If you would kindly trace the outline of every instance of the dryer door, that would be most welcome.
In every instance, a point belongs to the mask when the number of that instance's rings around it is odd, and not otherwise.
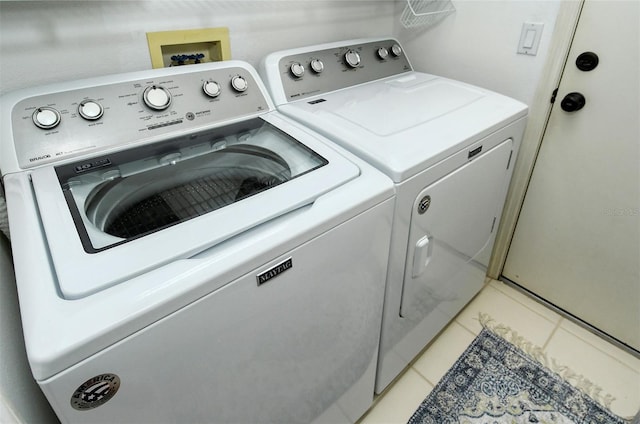
[[[485,277],[488,258],[491,252],[501,210],[510,176],[509,163],[514,146],[510,138],[484,154],[475,157],[468,163],[422,190],[415,200],[411,221],[400,315],[416,325],[429,315],[429,338],[437,333],[481,288]]]

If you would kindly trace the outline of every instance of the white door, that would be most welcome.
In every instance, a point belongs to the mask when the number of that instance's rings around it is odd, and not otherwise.
[[[640,108],[639,28],[640,16],[640,1],[598,1],[586,0],[557,95],[503,272],[504,276],[635,349],[640,350]],[[581,93],[586,101],[583,108],[573,111],[564,111],[560,104],[569,93]],[[579,56],[586,52],[595,52],[599,60],[593,70],[580,70],[576,63],[588,66],[593,57]],[[564,109],[578,108],[579,96],[568,97]]]

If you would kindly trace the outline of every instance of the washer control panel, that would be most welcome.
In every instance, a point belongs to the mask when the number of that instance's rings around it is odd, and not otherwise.
[[[402,48],[396,40],[387,39],[356,44],[347,44],[340,46],[321,49],[310,47],[307,51],[299,52],[306,49],[295,49],[291,55],[281,51],[282,56],[277,63],[278,71],[287,101],[296,100],[407,72],[413,70]],[[267,68],[267,72],[273,72]]]
[[[23,98],[13,106],[11,120],[14,143],[19,166],[24,169],[84,154],[137,142],[160,135],[193,130],[218,124],[237,118],[269,111],[271,106],[265,95],[263,87],[255,71],[250,65],[239,62],[239,67],[221,63],[191,65],[182,69],[176,68],[100,78],[91,80],[92,86],[74,89],[72,84],[64,84],[65,90],[41,90],[44,94]],[[128,75],[134,76],[127,81]]]

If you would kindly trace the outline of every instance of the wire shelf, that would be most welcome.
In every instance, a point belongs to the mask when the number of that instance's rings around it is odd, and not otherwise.
[[[425,27],[435,25],[447,16],[455,11],[455,7],[450,0],[406,0],[407,4],[401,16],[401,24],[406,28]]]

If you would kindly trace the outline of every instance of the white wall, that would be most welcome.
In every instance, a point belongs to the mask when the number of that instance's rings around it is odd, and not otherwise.
[[[259,0],[255,1],[235,0],[222,1],[198,0],[173,1],[158,0],[154,1],[0,1],[0,93],[30,85],[151,68],[145,32],[225,26],[229,28],[233,58],[246,60],[255,66],[264,55],[273,50],[359,37],[395,34],[403,44],[417,70],[449,77],[482,86],[530,103],[544,63],[550,37],[561,0],[453,0],[457,10],[433,28],[404,29],[399,23],[400,13],[406,3],[402,0]],[[526,21],[545,23],[538,56],[533,57],[515,54],[522,24]]]
[[[180,1],[74,1],[0,2],[0,93],[31,85],[151,68],[145,32],[216,27],[229,27],[232,58],[245,60],[256,66],[263,56],[274,50],[351,38],[391,34],[393,29],[394,0],[357,0],[327,1],[323,0],[253,1],[234,0],[223,1],[190,0]]]
[[[463,81],[499,92],[531,105],[534,95],[549,49],[549,42],[553,29],[561,0],[507,0],[495,1],[473,0],[452,0],[457,10],[432,28],[405,29],[397,23],[397,33],[414,67],[418,70]],[[522,26],[525,21],[545,23],[537,56],[518,55],[516,52]],[[396,12],[398,22],[405,2],[399,2]]]

